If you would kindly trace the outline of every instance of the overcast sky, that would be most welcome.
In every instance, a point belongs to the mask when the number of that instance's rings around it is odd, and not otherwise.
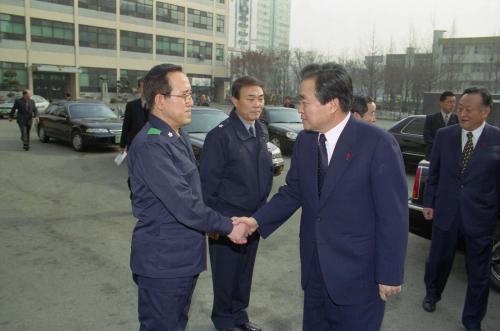
[[[292,48],[314,49],[322,53],[327,53],[334,56],[364,57],[370,48],[373,30],[375,37],[375,41],[379,52],[390,52],[392,43],[392,52],[404,52],[411,39],[413,44],[421,50],[430,50],[432,42],[432,30],[437,29],[447,30],[450,37],[453,30],[454,37],[467,37],[500,35],[500,0],[342,0],[291,0],[292,7],[291,18],[290,44]]]

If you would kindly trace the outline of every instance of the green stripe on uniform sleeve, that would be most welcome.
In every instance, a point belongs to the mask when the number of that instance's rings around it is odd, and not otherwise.
[[[149,135],[160,135],[161,133],[162,132],[158,129],[154,128],[150,128],[147,133]]]

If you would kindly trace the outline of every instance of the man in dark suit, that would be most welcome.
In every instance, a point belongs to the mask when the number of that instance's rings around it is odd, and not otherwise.
[[[140,93],[140,97],[139,98],[129,102],[126,104],[121,136],[120,142],[120,146],[121,150],[128,150],[133,140],[136,135],[142,128],[148,119],[148,114],[146,102],[143,92],[143,79],[138,80],[138,89]]]
[[[17,109],[17,115],[16,120],[19,126],[21,134],[21,139],[23,143],[23,148],[27,151],[29,150],[30,134],[33,118],[35,116],[35,121],[39,121],[38,112],[35,102],[31,98],[31,90],[25,89],[22,93],[22,98],[16,99],[10,113],[9,117],[9,121],[11,121],[15,114]]]
[[[134,216],[138,219],[133,231],[130,264],[134,280],[138,287],[138,309],[140,325],[140,331],[181,331],[186,329],[191,298],[199,273],[206,269],[206,251],[205,232],[219,232],[238,242],[245,243],[244,235],[247,230],[239,225],[233,225],[230,218],[223,216],[206,206],[203,202],[200,179],[192,149],[187,134],[180,129],[191,122],[191,109],[193,102],[190,83],[179,65],[163,64],[152,68],[145,77],[144,90],[151,114],[148,121],[136,136],[129,150],[128,165],[132,191],[132,208]]]
[[[453,125],[458,123],[457,115],[453,113],[456,103],[456,98],[453,92],[449,91],[446,91],[441,94],[440,99],[440,103],[441,111],[436,113],[427,115],[426,118],[423,131],[424,139],[426,146],[426,155],[425,159],[430,160],[433,144],[437,131],[441,128],[447,126]]]
[[[435,305],[440,299],[453,263],[458,235],[463,235],[465,242],[465,252],[468,281],[467,293],[461,321],[468,330],[480,330],[482,321],[486,312],[489,289],[489,274],[492,250],[492,240],[495,229],[500,199],[499,183],[500,179],[500,130],[484,122],[492,109],[492,97],[485,88],[469,88],[464,91],[459,103],[459,124],[440,129],[435,140],[430,163],[430,168],[425,190],[423,215],[428,220],[432,220],[432,242],[426,265],[425,277],[426,293],[423,303],[424,310],[431,312],[435,310]]]
[[[297,137],[286,182],[268,204],[259,209],[251,218],[239,218],[254,229],[258,228],[261,235],[267,237],[288,219],[301,206],[300,245],[302,284],[304,291],[303,331],[330,330],[340,331],[363,330],[378,330],[382,322],[387,297],[401,291],[408,234],[407,184],[401,152],[395,139],[385,131],[363,121],[356,121],[350,113],[352,98],[352,81],[345,68],[337,64],[328,63],[321,65],[309,65],[302,70],[299,111],[305,128]]]
[[[232,85],[232,101],[235,106],[229,117],[208,133],[202,150],[200,173],[204,200],[208,206],[226,216],[250,216],[266,202],[272,186],[273,170],[271,156],[267,149],[268,133],[266,126],[258,120],[264,108],[263,84],[253,77],[246,76],[237,79]],[[246,310],[249,304],[253,270],[260,237],[259,233],[254,233],[243,246],[234,244],[226,237],[211,236],[209,246],[214,292],[214,301],[212,313],[212,320],[217,330],[233,330],[256,331],[261,329],[255,324],[250,322]]]

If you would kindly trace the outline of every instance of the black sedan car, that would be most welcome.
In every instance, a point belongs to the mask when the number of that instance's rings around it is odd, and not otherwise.
[[[266,106],[260,118],[267,124],[270,138],[270,142],[277,146],[285,153],[291,154],[293,146],[298,134],[303,128],[302,121],[296,109],[276,106]]]
[[[52,103],[44,113],[40,114],[40,120],[37,126],[37,131],[40,141],[46,143],[52,138],[70,142],[76,151],[83,151],[88,145],[115,145],[119,143],[122,127],[122,122],[116,114],[107,106],[101,102],[93,101],[62,101]]]
[[[183,128],[189,135],[191,143],[198,165],[200,159],[204,141],[207,133],[228,117],[228,115],[222,111],[217,109],[204,107],[202,108],[192,108],[192,119],[191,123]],[[280,148],[271,143],[268,143],[268,149],[271,154],[273,163],[274,175],[277,176],[281,173],[284,167],[284,161],[281,154]]]
[[[401,120],[392,126],[388,131],[390,133],[395,137],[399,145],[406,165],[410,164],[413,165],[417,165],[421,160],[425,158],[425,144],[423,136],[423,130],[425,122],[425,115],[411,115]]]

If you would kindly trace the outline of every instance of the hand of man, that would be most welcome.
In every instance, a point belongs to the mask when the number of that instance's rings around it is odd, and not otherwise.
[[[256,220],[252,217],[232,217],[233,224],[238,224],[243,223],[247,225],[249,229],[249,235],[253,234],[257,229],[258,228],[258,224]]]
[[[235,225],[233,223],[233,228],[232,232],[228,235],[228,238],[233,242],[237,244],[243,244],[247,243],[247,239],[246,238],[248,235],[249,231],[248,226],[244,223],[240,223]]]
[[[379,284],[379,294],[381,299],[385,302],[389,296],[400,293],[401,291],[401,286],[394,286]]]
[[[425,219],[428,220],[432,220],[433,218],[433,208],[423,208],[422,212]]]
[[[219,233],[213,232],[209,233],[208,232],[208,237],[213,240],[218,240],[220,236]]]

